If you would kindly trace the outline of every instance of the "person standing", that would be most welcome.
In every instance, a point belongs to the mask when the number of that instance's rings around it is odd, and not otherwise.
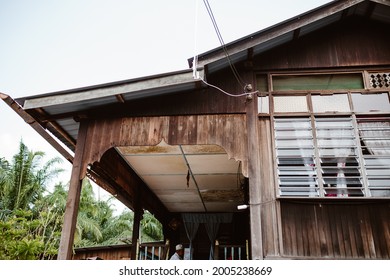
[[[171,256],[170,260],[183,260],[184,253],[184,249],[182,244],[178,244],[177,246],[176,244],[175,251],[176,249],[175,253]]]

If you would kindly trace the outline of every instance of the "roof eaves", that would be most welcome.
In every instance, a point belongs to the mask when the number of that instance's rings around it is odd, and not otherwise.
[[[269,27],[244,37],[227,44],[225,46],[231,56],[247,50],[248,49],[267,42],[278,37],[286,35],[286,34],[304,26],[333,15],[358,4],[367,1],[373,1],[379,3],[386,2],[379,0],[360,0],[338,1],[336,0],[323,5],[291,18]],[[225,52],[222,46],[201,54],[197,56],[197,60],[198,66],[202,67],[220,60],[225,59]],[[189,66],[191,69],[194,57],[188,59]]]
[[[183,70],[185,71],[180,71],[151,76],[128,80],[92,86],[68,90],[21,98],[16,99],[17,102],[22,105],[25,110],[31,109],[74,104],[85,102],[94,102],[94,100],[102,100],[124,94],[129,95],[133,94],[138,96],[136,98],[148,97],[152,91],[156,96],[156,90],[161,89],[161,93],[166,93],[166,88],[180,87],[181,85],[195,83],[199,80],[193,78],[192,70]],[[203,76],[203,69],[199,69],[200,76]]]

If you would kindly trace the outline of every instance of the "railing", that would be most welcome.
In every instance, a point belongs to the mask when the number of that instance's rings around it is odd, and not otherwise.
[[[136,259],[141,260],[167,260],[169,255],[169,240],[168,240],[164,243],[166,244],[159,242],[155,242],[139,244],[139,241],[137,241],[137,248]]]
[[[249,246],[248,241],[247,239],[245,245],[218,244],[220,243],[216,240],[215,244],[214,259],[216,260],[220,259],[225,260],[249,260]]]

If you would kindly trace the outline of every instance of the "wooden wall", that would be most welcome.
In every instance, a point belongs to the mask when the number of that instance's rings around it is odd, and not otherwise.
[[[390,202],[371,201],[369,202],[358,202],[348,201],[316,203],[305,200],[293,202],[281,201],[282,247],[282,256],[289,258],[318,258],[341,259],[390,259]]]
[[[99,257],[100,259],[107,260],[123,260],[130,259],[131,255],[130,254],[132,245],[114,245],[112,246],[105,246],[93,247],[82,249],[75,249],[75,252],[73,256],[73,260],[85,260],[89,258]]]
[[[246,175],[247,167],[247,147],[246,142],[242,140],[246,138],[246,118],[245,114],[222,114],[220,115],[198,115],[176,116],[146,117],[126,118],[94,120],[88,121],[87,144],[89,149],[85,151],[85,161],[88,163],[99,161],[103,154],[109,149],[116,146],[131,146],[136,145],[151,146],[156,145],[164,139],[168,144],[173,145],[182,144],[186,145],[205,144],[217,144],[224,148],[229,157],[242,162],[244,176]]]
[[[260,70],[267,70],[272,69],[273,71],[284,70],[319,68],[367,66],[376,65],[390,65],[390,37],[387,36],[390,25],[368,21],[364,18],[354,17],[353,18],[340,21],[309,35],[303,36],[298,39],[264,53],[255,57],[254,61],[255,69]]]
[[[146,117],[157,116],[190,115],[223,114],[240,114],[245,113],[245,96],[237,97],[231,97],[212,87],[202,88],[199,83],[199,88],[192,91],[181,92],[157,96],[152,96],[149,98],[136,99],[126,103],[109,105],[101,108],[96,108],[91,111],[82,112],[82,114],[90,118],[98,119],[107,118],[148,116]],[[209,83],[219,87],[225,91],[232,94],[242,94],[244,90],[234,77],[230,69],[225,69],[207,77]],[[245,83],[253,83],[252,74],[242,73]]]

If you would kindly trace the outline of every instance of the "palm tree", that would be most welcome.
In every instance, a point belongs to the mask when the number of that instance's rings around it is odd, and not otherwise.
[[[105,225],[102,230],[103,238],[101,245],[108,245],[121,244],[122,242],[127,243],[131,240],[134,218],[134,213],[128,210],[124,210],[119,216],[115,216],[111,217]]]
[[[55,158],[42,165],[41,162],[45,153],[39,151],[37,152],[30,151],[25,144],[21,140],[19,147],[19,152],[14,156],[11,164],[1,159],[0,172],[0,199],[2,203],[0,206],[2,210],[6,209],[10,211],[17,209],[30,209],[35,202],[43,196],[43,194],[46,190],[46,185],[52,177],[53,177],[63,170],[54,166],[62,161],[59,157]]]
[[[102,235],[99,223],[96,219],[99,209],[97,202],[94,196],[93,188],[89,180],[85,178],[82,183],[82,187],[80,197],[80,201],[75,234],[75,244],[77,247],[88,246],[97,244],[102,239]]]
[[[145,211],[143,215],[143,217],[141,221],[141,230],[142,238],[143,242],[155,241],[159,241],[163,240],[163,236],[162,225],[149,211]]]

